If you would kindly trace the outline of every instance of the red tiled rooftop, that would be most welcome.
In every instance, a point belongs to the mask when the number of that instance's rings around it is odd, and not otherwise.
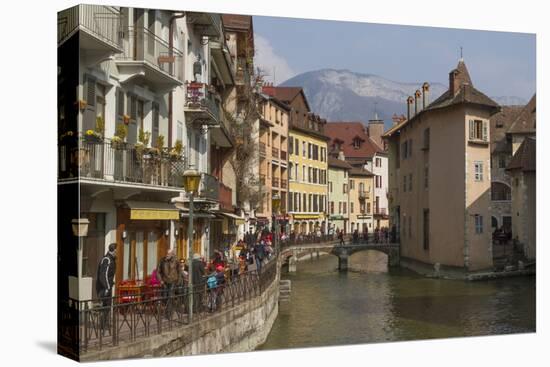
[[[380,147],[368,136],[365,125],[361,122],[328,122],[325,126],[325,133],[331,140],[329,143],[329,151],[331,151],[333,142],[338,139],[343,141],[342,148],[346,158],[362,158],[371,157],[378,153],[382,153],[383,149]],[[359,148],[353,147],[353,142],[356,137],[362,141]]]

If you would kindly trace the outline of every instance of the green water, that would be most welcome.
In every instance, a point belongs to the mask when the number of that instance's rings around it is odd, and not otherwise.
[[[291,301],[281,308],[279,315],[266,342],[260,349],[272,349],[413,340],[422,339],[535,332],[535,277],[524,277],[478,282],[428,279],[403,269],[387,270],[384,255],[370,251],[353,255],[351,262],[352,266],[362,271],[358,272],[338,273],[337,268],[337,258],[330,256],[298,263],[298,273],[284,274],[282,279],[290,279],[292,283]]]

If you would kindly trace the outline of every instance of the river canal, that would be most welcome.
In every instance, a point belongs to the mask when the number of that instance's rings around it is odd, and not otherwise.
[[[265,344],[258,348],[263,350],[299,347],[307,347],[408,340],[535,332],[535,276],[476,282],[429,279],[403,269],[387,269],[385,255],[374,251],[367,251],[352,255],[351,264],[355,271],[341,274],[337,270],[337,257],[327,256],[298,263],[298,272],[293,274],[283,274],[283,279],[290,279],[292,283],[291,301],[281,308],[279,315]]]

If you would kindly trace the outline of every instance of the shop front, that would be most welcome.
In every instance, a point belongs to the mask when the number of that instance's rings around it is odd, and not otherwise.
[[[116,283],[117,287],[127,284],[147,284],[153,271],[157,266],[161,258],[165,256],[170,246],[170,222],[178,217],[178,212],[174,207],[167,204],[152,202],[127,201],[124,205],[117,208],[117,260]]]

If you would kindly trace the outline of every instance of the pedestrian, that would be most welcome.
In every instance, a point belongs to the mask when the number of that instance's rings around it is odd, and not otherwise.
[[[166,311],[165,315],[169,320],[172,316],[173,300],[175,288],[180,280],[180,274],[181,270],[179,262],[176,257],[174,249],[170,249],[165,257],[163,257],[159,263],[157,275],[163,288],[163,297],[166,302]]]
[[[358,231],[356,228],[353,233],[353,243],[356,244],[358,243],[359,237]]]
[[[338,235],[339,243],[342,247],[343,246],[345,245],[343,231],[338,231]]]
[[[384,227],[384,231],[385,243],[388,244],[389,242],[389,231],[387,227]]]
[[[365,225],[363,233],[364,242],[368,244],[368,227]]]
[[[259,244],[257,245],[256,245],[254,253],[256,261],[256,266],[258,273],[261,273],[262,263],[265,257],[266,250],[265,249],[265,241],[261,240]]]
[[[108,251],[100,261],[98,265],[97,273],[96,290],[97,296],[101,301],[103,310],[102,310],[100,318],[100,326],[103,333],[106,327],[109,327],[109,320],[110,310],[112,303],[112,292],[114,285],[114,279],[116,272],[116,243],[111,243],[108,247]]]
[[[195,253],[193,256],[191,274],[192,272],[192,277],[190,286],[192,286],[189,291],[192,291],[194,296],[193,299],[194,309],[200,312],[199,306],[202,305],[204,291],[205,281],[205,267],[203,263],[199,254]]]

